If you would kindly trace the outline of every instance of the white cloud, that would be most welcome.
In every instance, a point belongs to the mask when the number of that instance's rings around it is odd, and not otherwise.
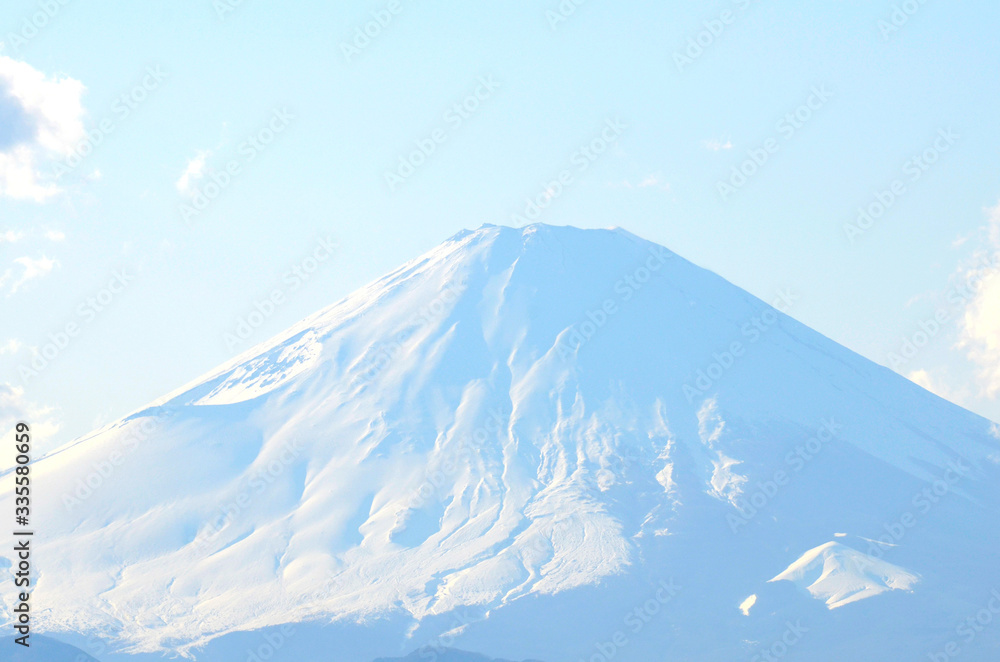
[[[54,230],[46,231],[45,236],[48,240],[52,241],[57,242],[65,240],[66,236],[62,231]]]
[[[942,385],[935,381],[927,370],[921,369],[910,372],[907,376],[913,382],[925,389],[943,398],[952,400],[946,389]]]
[[[41,172],[42,167],[70,154],[75,146],[85,135],[82,119],[84,114],[81,98],[85,88],[81,82],[65,76],[49,77],[27,64],[5,56],[0,56],[0,117],[4,118],[0,126],[0,196],[42,202],[61,191],[50,176]]]
[[[985,277],[975,297],[966,308],[962,324],[963,336],[960,345],[967,350],[969,357],[979,368],[980,383],[988,395],[992,397],[1000,391],[1000,271],[995,270]]]
[[[7,289],[7,296],[13,295],[25,284],[30,281],[44,276],[52,272],[54,268],[58,265],[58,261],[46,257],[34,258],[25,256],[13,260],[13,266],[7,268],[0,276],[0,291]]]
[[[43,407],[25,400],[23,388],[0,382],[0,444],[5,449],[13,448],[15,429],[18,422],[28,423],[35,441],[33,445],[33,457],[40,457],[46,450],[50,450],[52,445],[44,443],[46,439],[51,439],[60,428],[52,407]],[[5,452],[0,457],[0,470],[7,469],[14,465],[14,454]]]
[[[711,139],[703,141],[703,146],[707,149],[713,151],[728,150],[733,148],[732,140],[726,139],[725,140],[719,139]]]
[[[17,353],[25,346],[19,340],[11,338],[5,342],[0,344],[0,356],[8,354],[12,355]]]
[[[634,185],[630,180],[625,180],[618,184],[610,184],[614,188],[636,189],[653,188],[665,191],[669,191],[671,186],[667,183],[662,181],[662,176],[659,174],[650,174]]]
[[[972,299],[967,303],[960,323],[961,335],[958,346],[965,350],[968,357],[976,366],[978,383],[985,396],[993,398],[1000,392],[1000,205],[989,210],[989,220],[984,230],[986,246],[975,255],[975,266],[963,269],[964,277],[970,282],[977,283]]]
[[[24,238],[25,234],[23,231],[5,230],[7,231],[0,231],[0,243],[14,243]]]
[[[995,207],[988,210],[990,215],[988,227],[989,231],[990,239],[994,248],[1000,249],[1000,203]]]
[[[914,370],[905,375],[909,379],[921,387],[942,398],[972,411],[979,409],[982,403],[977,397],[976,389],[968,384],[957,379],[956,374],[945,365],[931,370],[923,369]]]
[[[206,169],[206,161],[213,154],[212,150],[200,150],[187,164],[176,184],[177,190],[183,194],[188,194],[192,192],[193,185],[205,175]]]
[[[663,190],[669,190],[669,184],[663,183],[659,174],[653,174],[648,176],[638,184],[637,188],[649,188],[654,187]]]

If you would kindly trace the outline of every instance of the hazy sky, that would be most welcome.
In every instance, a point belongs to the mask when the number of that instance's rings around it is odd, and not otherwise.
[[[61,441],[84,433],[170,391],[465,228],[522,222],[532,199],[544,206],[531,220],[584,227],[622,226],[705,266],[767,301],[786,288],[800,297],[789,313],[835,340],[990,418],[1000,420],[1000,167],[1000,7],[994,2],[801,1],[643,2],[576,0],[513,3],[182,0],[143,2],[5,1],[0,29],[0,385],[0,417],[27,416]],[[256,327],[240,325],[275,288],[284,295]]]

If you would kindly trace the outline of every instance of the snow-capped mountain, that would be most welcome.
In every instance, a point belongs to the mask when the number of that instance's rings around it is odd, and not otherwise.
[[[732,660],[768,654],[808,660],[925,660],[954,643],[967,661],[996,659],[1000,622],[964,633],[962,623],[995,605],[1000,582],[1000,444],[989,423],[838,345],[726,281],[629,232],[536,225],[521,229],[488,226],[464,233],[149,406],[34,463],[38,527],[34,603],[38,628],[92,653],[81,642],[96,638],[121,654],[176,652],[202,660],[266,659],[368,661],[421,650],[436,659],[452,647],[510,659]],[[12,510],[12,476],[2,475],[2,511]],[[785,291],[771,303],[791,312],[797,294]],[[8,572],[1,593],[14,593]]]

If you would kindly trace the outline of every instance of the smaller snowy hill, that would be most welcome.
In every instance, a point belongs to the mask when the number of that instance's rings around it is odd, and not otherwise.
[[[892,564],[836,542],[829,542],[807,552],[770,582],[789,581],[805,590],[815,598],[823,600],[831,610],[891,590],[909,591],[919,580],[918,576]]]

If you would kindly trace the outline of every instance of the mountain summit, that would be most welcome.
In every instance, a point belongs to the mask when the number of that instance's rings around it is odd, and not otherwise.
[[[97,637],[124,653],[178,652],[200,660],[287,659],[359,661],[460,648],[507,659],[734,660],[782,649],[801,660],[921,659],[957,641],[969,660],[993,660],[1000,629],[982,628],[968,641],[955,628],[988,606],[1000,578],[995,556],[1000,540],[1000,445],[987,422],[844,348],[785,315],[796,294],[778,293],[772,306],[663,248],[623,231],[534,225],[522,229],[488,226],[460,235],[162,399],[35,462],[39,577],[33,600],[39,627],[56,637]],[[4,513],[12,510],[12,475],[2,475]],[[9,570],[2,591],[14,592]]]

